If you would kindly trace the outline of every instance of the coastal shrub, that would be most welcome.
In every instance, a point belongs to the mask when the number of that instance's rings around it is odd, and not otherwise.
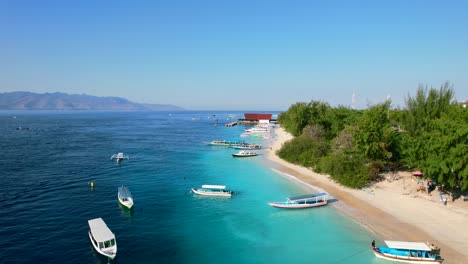
[[[281,158],[289,162],[301,165],[307,167],[315,167],[318,163],[321,157],[325,156],[328,151],[328,147],[325,141],[321,141],[305,136],[300,136],[290,141],[285,143],[283,146],[277,153]]]
[[[333,180],[345,186],[353,188],[361,188],[365,186],[369,181],[369,169],[365,163],[365,159],[355,154],[346,154],[342,152],[336,152],[338,153],[333,153],[321,159],[319,165],[320,171],[329,174]]]

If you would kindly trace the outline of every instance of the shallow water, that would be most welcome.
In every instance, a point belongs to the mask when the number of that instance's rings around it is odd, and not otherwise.
[[[237,150],[208,146],[206,142],[237,137],[243,132],[244,126],[225,128],[222,124],[229,122],[227,112],[0,112],[0,147],[2,151],[0,162],[0,202],[2,209],[0,216],[0,263],[107,263],[107,259],[95,252],[87,236],[87,220],[101,216],[117,237],[118,253],[114,263],[379,263],[368,249],[374,236],[363,227],[331,207],[291,211],[272,208],[266,204],[270,201],[281,201],[290,196],[312,192],[308,188],[283,176],[266,166],[262,156],[237,159],[230,156]],[[188,190],[203,184],[226,184],[237,193],[231,198],[207,198],[194,195]],[[117,199],[117,187],[127,185],[135,198],[135,206],[131,211],[119,205]],[[111,154],[123,152],[131,158],[120,163],[110,160]],[[257,143],[268,144],[261,139],[254,139]],[[95,183],[94,191],[90,187],[90,181]],[[207,117],[215,113],[217,120]]]

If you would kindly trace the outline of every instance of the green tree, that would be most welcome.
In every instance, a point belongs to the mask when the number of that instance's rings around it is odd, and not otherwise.
[[[396,137],[396,131],[391,127],[389,118],[388,118],[390,103],[388,100],[387,102],[373,106],[364,112],[362,116],[358,118],[357,124],[357,128],[353,137],[356,148],[366,157],[373,161],[378,161],[387,162],[391,160],[394,154],[392,153],[393,147],[392,145]]]
[[[468,189],[468,124],[466,121],[468,115],[465,110],[454,106],[449,114],[443,114],[441,118],[433,120],[429,125],[430,131],[424,133],[420,138],[427,143],[423,145],[425,156],[418,165],[425,173],[427,177],[434,178],[440,184],[444,185],[450,189],[460,190],[464,191]]]
[[[283,126],[285,130],[289,132],[295,136],[299,136],[302,132],[305,126],[309,124],[310,114],[310,110],[307,104],[302,102],[293,104],[289,107],[288,111],[280,114],[278,118],[278,122]]]
[[[412,135],[417,135],[427,130],[430,121],[441,117],[441,113],[446,113],[453,102],[454,94],[453,86],[446,82],[439,90],[432,88],[428,90],[427,87],[420,86],[417,91],[415,98],[409,96],[406,100],[406,109],[401,114],[401,124],[403,129]]]

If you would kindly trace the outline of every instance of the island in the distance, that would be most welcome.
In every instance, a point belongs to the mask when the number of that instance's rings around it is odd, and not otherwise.
[[[51,93],[43,93],[43,94],[28,92],[18,91],[16,92],[12,92],[0,93],[0,110],[118,110],[141,111],[149,110],[152,111],[180,111],[185,109],[174,105],[166,104],[145,104],[132,102],[124,98],[118,97],[100,97],[83,94]]]

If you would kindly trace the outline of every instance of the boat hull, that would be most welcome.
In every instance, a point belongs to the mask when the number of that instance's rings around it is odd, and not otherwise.
[[[192,192],[196,193],[195,194],[207,196],[212,196],[227,197],[231,197],[232,195],[231,193],[225,192],[207,192],[197,189],[192,188]]]
[[[232,154],[233,157],[251,157],[259,155],[257,154],[251,154],[247,155],[239,154]]]
[[[120,197],[118,197],[119,203],[129,209],[131,209],[132,208],[134,204],[133,199],[128,199],[127,197],[127,201],[125,201]]]
[[[441,261],[436,259],[423,258],[406,256],[402,256],[384,253],[379,252],[379,251],[374,248],[370,248],[376,257],[396,262],[406,263],[410,263],[427,264],[441,263]]]
[[[321,202],[306,204],[298,204],[292,203],[278,202],[274,202],[268,203],[270,206],[278,208],[291,209],[302,209],[307,208],[318,207],[327,205],[327,201],[323,201],[325,202]]]
[[[92,233],[88,232],[89,238],[91,243],[96,251],[100,254],[108,258],[113,260],[116,256],[117,250],[117,244],[113,247],[111,253],[109,253],[105,251],[102,250],[93,243],[93,239],[91,234]]]

